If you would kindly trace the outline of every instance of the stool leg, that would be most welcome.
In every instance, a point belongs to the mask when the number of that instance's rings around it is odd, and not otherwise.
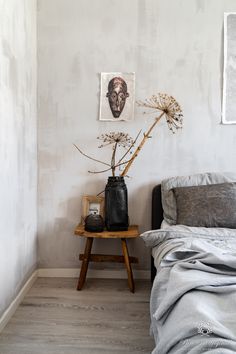
[[[80,274],[77,287],[77,290],[81,290],[84,284],[86,277],[91,251],[93,240],[93,238],[92,237],[88,237],[86,243],[84,253],[84,258],[82,262],[81,271],[80,269]]]
[[[135,290],[133,277],[132,272],[132,270],[129,258],[128,250],[126,240],[127,239],[123,238],[121,239],[122,245],[122,249],[124,257],[126,267],[127,271],[128,278],[128,282],[130,290],[130,291],[134,293]]]

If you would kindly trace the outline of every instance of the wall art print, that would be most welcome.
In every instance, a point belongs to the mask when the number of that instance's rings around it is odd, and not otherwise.
[[[133,120],[134,114],[135,88],[135,72],[127,73],[115,72],[109,73],[101,72],[100,107],[99,120],[106,121],[129,121]]]
[[[236,106],[235,102],[236,98],[236,12],[232,13],[225,13],[224,16],[224,63],[223,86],[222,123],[225,124],[236,124]]]

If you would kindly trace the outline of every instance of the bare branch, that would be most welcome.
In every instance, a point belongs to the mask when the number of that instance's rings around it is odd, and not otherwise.
[[[87,171],[92,174],[97,174],[106,172],[113,169],[112,168],[112,167],[109,168],[104,170],[98,171],[89,171],[91,170]],[[122,165],[129,163],[132,159],[131,157],[129,160],[119,163],[118,162],[115,166],[114,164],[114,168],[116,168]]]
[[[111,166],[110,168],[100,171],[88,171],[89,173],[96,174],[103,173],[108,171],[112,169]]]
[[[115,164],[115,157],[117,148],[117,144],[116,142],[113,148],[113,152],[112,154],[111,163],[112,175],[115,176],[115,167],[116,169]]]
[[[132,156],[129,160],[119,163],[115,165],[115,168],[128,163],[132,160]]]
[[[142,130],[140,130],[132,144],[126,152],[120,159],[118,162],[119,164],[121,162],[130,151],[135,144],[138,138],[141,133]]]
[[[110,167],[110,164],[104,162],[96,159],[86,154],[75,144],[73,144],[80,153],[86,157],[92,160],[100,163]]]
[[[138,155],[142,148],[146,140],[147,140],[156,124],[157,124],[165,113],[166,112],[162,112],[158,117],[156,117],[154,122],[148,130],[146,134],[145,132],[143,138],[133,154],[130,160],[121,174],[121,176],[125,176],[127,173],[130,167],[135,159]]]
[[[129,160],[119,163],[118,163],[112,167],[109,168],[101,171],[88,171],[89,173],[96,174],[106,172],[110,170],[112,170],[112,168],[116,168],[122,165],[129,163],[132,159],[132,156]]]

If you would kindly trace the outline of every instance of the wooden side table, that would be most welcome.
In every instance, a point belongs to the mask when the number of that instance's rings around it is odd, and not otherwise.
[[[134,293],[135,289],[132,271],[131,263],[138,263],[138,258],[129,256],[126,239],[135,238],[139,236],[138,226],[134,225],[130,226],[127,231],[106,231],[95,233],[97,232],[91,232],[85,231],[83,225],[79,224],[76,228],[74,232],[75,235],[86,238],[86,242],[85,247],[84,254],[80,254],[79,258],[82,262],[79,279],[78,281],[77,290],[81,290],[84,284],[86,277],[89,261],[98,262],[114,262],[125,263],[126,269],[127,269],[128,281],[130,291]],[[92,245],[95,238],[114,239],[121,239],[123,256],[115,255],[95,254],[91,254]]]

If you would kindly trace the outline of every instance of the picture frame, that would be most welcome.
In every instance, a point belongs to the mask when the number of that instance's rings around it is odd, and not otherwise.
[[[104,212],[105,198],[101,196],[88,195],[84,195],[82,198],[82,210],[81,221],[83,225],[84,223],[84,221],[87,216],[91,214],[98,214],[102,216],[104,219]]]
[[[99,121],[132,121],[134,117],[135,90],[135,72],[102,72],[100,79],[100,100]]]
[[[223,88],[222,111],[222,115],[221,124],[236,124],[236,108],[235,104],[236,86],[236,61],[235,57],[236,53],[236,46],[235,42],[236,30],[236,12],[231,12],[229,13],[224,13],[224,60],[223,83]]]

